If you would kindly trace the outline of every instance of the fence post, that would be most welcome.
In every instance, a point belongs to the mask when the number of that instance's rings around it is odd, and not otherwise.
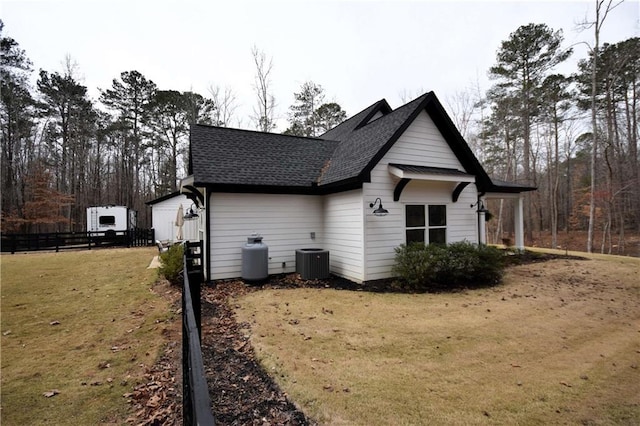
[[[202,242],[184,242],[185,266],[184,274],[185,272],[188,276],[189,280],[191,297],[199,336],[201,337],[201,304],[200,297],[201,285],[203,281],[202,256]]]

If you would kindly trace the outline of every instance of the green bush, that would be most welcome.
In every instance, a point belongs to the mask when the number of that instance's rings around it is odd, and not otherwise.
[[[394,274],[400,278],[400,286],[407,290],[414,291],[421,291],[451,288],[484,286],[496,284],[501,281],[504,268],[503,255],[500,250],[490,246],[473,244],[466,242],[458,242],[446,246],[433,244],[429,245],[418,243],[404,244],[396,248]]]
[[[182,285],[182,272],[184,264],[183,257],[183,247],[180,243],[170,246],[169,250],[160,254],[161,266],[159,269],[160,274],[164,276],[169,282],[175,285]]]

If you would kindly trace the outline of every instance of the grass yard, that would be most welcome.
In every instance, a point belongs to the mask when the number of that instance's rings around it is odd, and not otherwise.
[[[322,424],[400,425],[405,424],[623,424],[640,425],[640,259],[598,255],[589,260],[557,260],[509,268],[503,286],[446,294],[383,294],[326,289],[284,289],[252,292],[232,302],[264,366],[306,413]]]
[[[53,253],[32,253],[1,256],[1,340],[2,346],[1,410],[2,425],[88,425],[104,423],[123,424],[131,408],[122,394],[131,392],[135,385],[144,381],[145,368],[154,363],[165,340],[163,336],[164,322],[172,317],[169,302],[151,291],[158,270],[146,269],[157,250],[150,248],[135,248]],[[45,397],[45,392],[58,391],[55,396]]]

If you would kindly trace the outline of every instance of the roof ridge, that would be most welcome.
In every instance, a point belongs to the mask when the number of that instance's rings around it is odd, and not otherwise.
[[[331,135],[328,137],[337,140],[342,140],[347,136],[357,129],[363,126],[376,112],[383,111],[392,111],[385,98],[377,101],[358,112],[339,124],[328,130],[320,136],[324,138],[324,135]]]
[[[357,130],[380,118],[380,117],[374,120],[371,119],[384,108],[389,110],[385,113],[382,113],[382,116],[383,117],[394,111],[387,102],[385,98],[384,98],[371,105],[370,108],[373,107],[371,110],[363,119],[354,129],[353,131]],[[362,111],[363,113],[366,109]]]
[[[284,137],[302,139],[307,139],[317,141],[331,141],[331,139],[327,139],[318,137],[314,137],[293,135],[281,133],[259,131],[259,130],[244,129],[231,127],[219,126],[205,124],[199,123],[194,123],[190,126],[196,126],[211,129],[227,130],[237,132],[242,132],[254,134],[260,134],[272,136]]]

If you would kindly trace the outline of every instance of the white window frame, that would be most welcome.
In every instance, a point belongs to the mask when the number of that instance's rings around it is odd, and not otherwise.
[[[426,246],[431,243],[429,236],[429,231],[437,229],[445,229],[445,245],[448,241],[447,208],[447,204],[438,203],[428,204],[419,203],[413,204],[406,203],[405,206],[405,243],[408,244],[407,237],[407,231],[414,230],[422,230],[423,234],[423,241]],[[424,225],[411,227],[407,225],[407,206],[420,206],[423,208],[424,216]],[[439,206],[444,207],[445,223],[444,225],[429,225],[430,220],[429,209],[432,206]]]

